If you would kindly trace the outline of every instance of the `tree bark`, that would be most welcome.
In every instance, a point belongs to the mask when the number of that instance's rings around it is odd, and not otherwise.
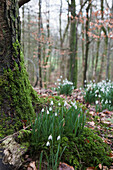
[[[31,85],[30,84],[26,70],[24,66],[24,62],[23,55],[21,51],[20,42],[20,24],[18,12],[19,12],[18,4],[17,0],[1,0],[0,5],[0,138],[12,133],[22,127],[22,122],[24,119],[27,123],[35,113],[33,105],[35,104],[34,99],[38,100],[38,99]]]
[[[73,83],[74,87],[77,88],[77,53],[78,37],[77,22],[74,17],[75,17],[75,9],[76,5],[75,4],[75,0],[71,0],[71,13],[72,19],[71,23],[70,38],[70,79]]]
[[[18,2],[19,8],[24,5],[24,4],[29,2],[31,0],[19,0]]]

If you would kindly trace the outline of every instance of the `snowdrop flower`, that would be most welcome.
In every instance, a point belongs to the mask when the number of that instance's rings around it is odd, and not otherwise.
[[[99,91],[100,90],[96,90],[95,93],[98,93]]]
[[[64,106],[68,105],[67,104],[66,100],[64,103]]]
[[[99,93],[98,97],[101,98],[101,95]]]
[[[60,140],[60,134],[57,138],[57,140]]]
[[[57,85],[56,81],[55,84],[56,85]]]
[[[77,109],[77,105],[74,105],[75,109]]]
[[[53,105],[53,101],[52,102],[51,100],[50,105]]]
[[[58,106],[61,106],[60,102],[59,104],[58,102]]]
[[[94,103],[98,104],[100,102],[97,101]]]
[[[52,108],[50,106],[49,111],[52,111]]]
[[[84,84],[85,83],[88,81],[84,80]]]
[[[62,78],[62,76],[59,77]]]
[[[49,114],[49,111],[47,109],[47,114]]]
[[[44,112],[44,108],[40,111]]]
[[[104,100],[102,98],[101,102],[102,104]]]
[[[48,140],[52,140],[52,136],[51,134],[48,138]]]
[[[111,103],[111,101],[108,102]]]
[[[95,97],[97,97],[97,94],[95,94]]]
[[[48,141],[46,144],[46,146],[50,146],[50,142]]]
[[[106,105],[108,102],[108,100],[106,100],[105,103]]]
[[[57,113],[55,113],[55,116],[57,116]]]
[[[57,81],[61,81],[61,79],[57,79]]]

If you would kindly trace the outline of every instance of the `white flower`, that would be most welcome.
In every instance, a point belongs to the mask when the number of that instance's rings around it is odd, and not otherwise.
[[[98,104],[100,102],[97,101],[94,103]]]
[[[108,102],[108,100],[106,100],[105,103],[106,105]]]
[[[97,94],[95,94],[95,97],[97,97]]]
[[[61,79],[57,79],[57,81],[61,81]]]
[[[55,116],[57,116],[57,113],[55,113]]]
[[[50,142],[48,141],[46,144],[46,146],[50,146]]]
[[[58,106],[61,106],[60,102],[59,104],[58,102]]]
[[[49,114],[49,111],[47,109],[47,114]]]
[[[99,93],[98,97],[101,98],[101,95]]]
[[[75,109],[77,109],[77,105],[74,105]]]
[[[99,91],[100,90],[96,90],[95,93],[98,93]]]
[[[52,140],[52,136],[51,134],[48,138],[48,140]]]
[[[85,83],[88,81],[84,80],[84,84]]]
[[[62,78],[62,76],[59,77]]]
[[[51,100],[50,105],[53,105],[53,101],[52,102]]]
[[[57,140],[60,140],[60,134],[57,138]]]
[[[52,108],[50,106],[49,111],[52,111]]]
[[[64,103],[64,106],[68,105],[67,104],[66,100]]]
[[[55,84],[56,85],[57,85],[56,81]]]
[[[40,111],[44,112],[44,108]]]

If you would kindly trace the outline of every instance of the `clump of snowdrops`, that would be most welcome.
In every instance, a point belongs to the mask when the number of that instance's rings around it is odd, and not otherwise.
[[[83,130],[85,123],[85,113],[83,113],[83,110],[77,105],[76,101],[72,102],[71,101],[70,108],[67,108],[67,102],[65,101],[62,103],[64,104],[58,103],[57,106],[54,106],[54,103],[51,99],[50,105],[49,107],[43,108],[42,107],[41,113],[37,114],[35,121],[31,121],[31,125],[32,129],[31,134],[31,146],[35,148],[35,150],[42,151],[42,150],[44,151],[40,153],[43,153],[44,154],[48,163],[48,169],[52,169],[56,170],[58,166],[62,155],[66,147],[62,148],[60,146],[62,139],[63,136],[67,136],[74,133],[75,137],[80,135]],[[42,154],[41,155],[42,158]]]
[[[68,79],[62,80],[62,76],[61,75],[59,79],[57,79],[57,83],[54,84],[57,85],[57,86],[56,90],[60,93],[59,94],[71,95],[74,88],[73,83],[72,82],[67,80]]]
[[[109,80],[105,81],[104,79],[103,81],[96,83],[94,82],[96,81],[93,81],[86,85],[84,97],[85,101],[89,103],[95,103],[96,105],[96,110],[102,110],[106,109],[113,110],[113,82],[112,82]]]

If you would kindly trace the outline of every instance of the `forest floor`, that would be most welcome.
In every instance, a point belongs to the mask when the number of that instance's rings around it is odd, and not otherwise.
[[[107,109],[100,112],[96,112],[95,105],[90,105],[89,103],[85,103],[82,90],[76,89],[73,92],[71,96],[59,95],[56,93],[58,92],[53,91],[50,89],[44,90],[46,89],[41,89],[35,88],[35,90],[40,97],[43,98],[47,97],[52,98],[57,95],[66,100],[64,101],[68,101],[67,102],[75,100],[79,102],[84,104],[87,108],[89,111],[89,115],[88,113],[87,118],[86,124],[85,126],[90,128],[96,131],[96,132],[102,139],[102,140],[110,146],[112,151],[110,155],[109,156],[113,158],[113,124],[110,120],[109,122],[109,118],[111,119],[113,116],[113,111],[111,111],[107,110]],[[95,169],[93,168],[95,167],[90,167],[86,169],[89,170]],[[113,170],[113,162],[112,164],[109,170]],[[107,166],[103,167],[103,170],[108,170]]]

